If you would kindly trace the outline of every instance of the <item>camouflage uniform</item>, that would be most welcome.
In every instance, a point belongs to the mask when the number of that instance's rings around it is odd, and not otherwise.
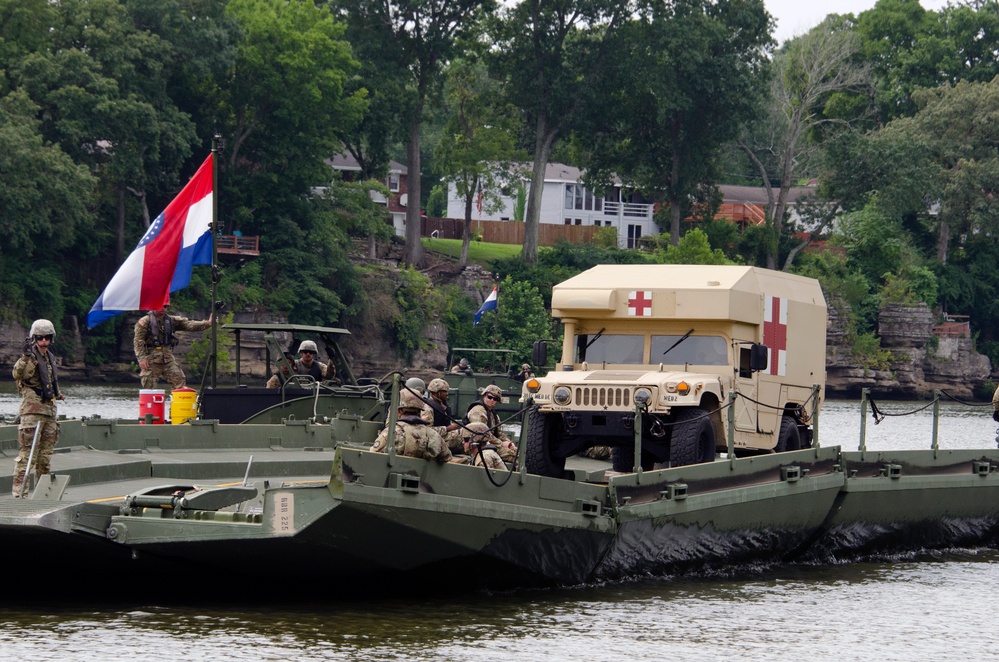
[[[419,417],[423,401],[415,394],[403,390],[400,396],[399,418],[396,423],[394,438],[395,450],[397,454],[445,463],[452,461],[452,454],[438,432]],[[387,452],[389,430],[387,426],[380,432],[370,450],[376,452]]]
[[[149,368],[141,370],[140,376],[142,389],[156,389],[158,378],[163,377],[174,390],[186,386],[185,375],[173,355],[173,349],[165,335],[164,325],[160,323],[158,337],[149,342],[150,324],[150,313],[141,317],[134,327],[134,350],[138,361],[148,360]],[[183,317],[170,315],[173,332],[182,331],[201,331],[210,327],[209,320],[193,321]]]
[[[446,400],[442,403],[434,397],[435,393],[448,389],[447,382],[439,378],[431,381],[428,389],[428,393],[424,398],[424,405],[420,415],[423,420],[432,425],[445,442],[452,453],[464,453],[460,428],[448,431],[447,427],[453,422],[450,407]]]
[[[506,470],[507,466],[498,454],[491,448],[480,448],[485,444],[499,445],[499,440],[491,433],[486,425],[482,423],[470,423],[462,432],[463,444],[467,444],[468,454],[472,457],[471,464],[475,466],[484,466],[490,469]]]
[[[18,497],[28,469],[28,458],[30,454],[36,425],[40,423],[39,437],[32,460],[36,477],[50,473],[50,459],[59,438],[60,427],[56,421],[57,413],[56,400],[61,398],[58,389],[54,366],[55,358],[49,350],[44,356],[38,351],[28,354],[22,355],[15,364],[12,374],[23,400],[19,409],[20,420],[18,433],[19,451],[15,464],[12,492],[13,496]],[[40,370],[49,370],[49,381],[55,390],[55,398],[45,402],[40,394],[42,383]]]
[[[487,408],[481,399],[471,404],[466,414],[466,424],[475,423],[483,423],[492,430],[497,440],[498,452],[500,457],[506,462],[515,462],[517,453],[517,447],[500,429],[500,419],[493,409]],[[497,385],[489,385],[483,389],[483,396],[489,394],[501,397],[502,392]]]

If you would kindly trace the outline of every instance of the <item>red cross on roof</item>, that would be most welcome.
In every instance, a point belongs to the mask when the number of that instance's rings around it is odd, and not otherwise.
[[[650,316],[652,307],[652,295],[651,291],[633,291],[629,293],[628,304],[628,314],[631,316]]]

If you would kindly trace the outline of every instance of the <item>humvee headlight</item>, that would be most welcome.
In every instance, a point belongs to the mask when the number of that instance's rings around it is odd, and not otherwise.
[[[679,395],[686,396],[690,392],[691,388],[689,384],[685,382],[681,381],[676,386],[676,390]]]
[[[529,392],[533,394],[537,393],[540,388],[540,384],[536,379],[532,378],[526,382],[526,386]]]
[[[553,395],[553,400],[555,404],[563,406],[569,404],[571,395],[571,392],[569,388],[562,386],[555,389]]]
[[[635,391],[634,395],[634,399],[636,403],[644,406],[650,403],[652,399],[652,393],[650,389],[646,388],[640,388]]]

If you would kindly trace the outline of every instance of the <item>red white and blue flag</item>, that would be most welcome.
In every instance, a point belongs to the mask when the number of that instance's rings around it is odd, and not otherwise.
[[[493,290],[483,303],[475,315],[474,319],[473,326],[478,324],[484,312],[497,309],[497,299],[498,291],[496,285]]]
[[[213,174],[213,156],[209,155],[191,180],[149,227],[135,249],[118,270],[95,303],[87,317],[89,329],[120,313],[135,310],[156,310],[169,303],[169,293],[186,287],[190,282],[193,264],[212,264]]]

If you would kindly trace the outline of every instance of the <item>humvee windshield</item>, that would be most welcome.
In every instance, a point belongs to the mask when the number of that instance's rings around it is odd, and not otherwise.
[[[651,363],[677,364],[728,365],[727,344],[724,338],[716,336],[690,336],[675,346],[674,345],[683,336],[675,335],[653,335],[651,345]]]
[[[580,363],[584,361],[594,363],[633,364],[639,365],[644,363],[644,349],[645,339],[643,335],[607,334],[589,334],[576,335],[576,353],[575,362]]]

